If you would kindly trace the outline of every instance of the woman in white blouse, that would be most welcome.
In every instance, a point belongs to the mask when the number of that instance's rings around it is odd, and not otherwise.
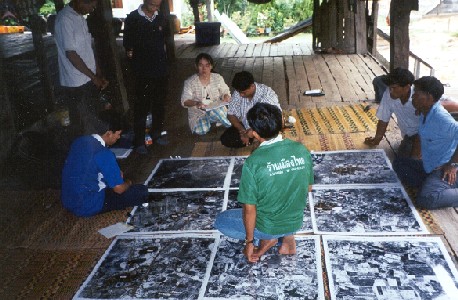
[[[227,118],[227,105],[230,101],[230,91],[222,76],[212,72],[214,65],[212,57],[206,53],[201,53],[196,57],[195,62],[197,73],[188,78],[184,83],[184,87],[181,97],[181,103],[183,107],[188,108],[188,119],[190,128],[193,133],[200,135],[206,134],[210,129],[212,123],[216,123],[217,126],[222,125],[229,128],[231,124]]]

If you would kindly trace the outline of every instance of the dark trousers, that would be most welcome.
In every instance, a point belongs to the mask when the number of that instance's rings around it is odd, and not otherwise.
[[[140,184],[130,186],[123,194],[118,194],[109,188],[105,188],[105,198],[104,205],[102,209],[102,213],[114,210],[120,210],[129,207],[137,206],[147,202],[148,190],[147,186]]]
[[[247,146],[241,141],[240,136],[238,129],[232,126],[231,126],[221,135],[220,140],[222,144],[223,145],[230,148],[241,148]],[[250,139],[250,143],[251,143],[253,139]]]
[[[69,111],[70,127],[75,136],[91,134],[97,133],[97,128],[98,120],[97,115],[98,91],[95,85],[91,81],[79,87],[62,87],[64,95],[63,104],[67,106]]]
[[[387,81],[388,77],[388,75],[382,75],[375,77],[372,81],[375,93],[375,101],[378,103],[380,103],[382,99],[383,95],[386,90],[388,86],[385,82]]]
[[[411,187],[420,188],[428,175],[424,169],[423,166],[422,160],[410,158],[411,157],[397,157],[393,162],[393,168],[401,182]]]
[[[168,79],[167,76],[156,78],[153,79],[137,78],[136,85],[136,100],[134,104],[134,146],[137,147],[145,144],[145,129],[146,117],[150,112],[152,115],[152,129],[151,134],[153,139],[159,137],[164,125],[165,104]]]

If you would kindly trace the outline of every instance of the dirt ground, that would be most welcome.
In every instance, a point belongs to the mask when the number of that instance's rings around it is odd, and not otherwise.
[[[434,75],[443,83],[448,85],[445,92],[458,100],[458,73],[456,70],[458,67],[458,57],[457,53],[458,41],[458,14],[453,15],[449,14],[435,15],[426,14],[441,1],[426,0],[420,3],[420,11],[412,11],[411,14],[409,30],[410,36],[410,50],[433,67],[435,71]],[[378,27],[388,35],[390,30],[386,23],[385,18],[388,13],[389,7],[389,1],[380,1],[380,5]],[[385,58],[389,59],[389,45],[384,42],[380,42],[378,46],[378,50]],[[429,69],[423,65],[420,68],[420,76],[429,75]],[[409,68],[413,71],[413,61],[411,61]]]
[[[447,83],[453,86],[458,86],[458,73],[456,69],[458,68],[458,15],[454,16],[425,17],[420,20],[412,21],[410,27],[411,51],[432,65],[436,70],[436,75],[443,83]]]

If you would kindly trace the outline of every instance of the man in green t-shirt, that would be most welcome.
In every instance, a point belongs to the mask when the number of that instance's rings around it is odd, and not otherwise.
[[[281,239],[280,254],[296,254],[296,244],[293,234],[302,227],[304,209],[307,202],[307,197],[313,183],[313,166],[310,153],[302,144],[286,139],[282,139],[280,132],[282,128],[282,113],[276,106],[265,103],[258,103],[247,112],[247,119],[255,137],[261,144],[247,159],[243,167],[238,196],[238,200],[242,205],[243,209],[234,209],[225,211],[219,214],[215,222],[215,227],[225,235],[235,239],[245,240],[244,254],[250,262],[255,262]]]

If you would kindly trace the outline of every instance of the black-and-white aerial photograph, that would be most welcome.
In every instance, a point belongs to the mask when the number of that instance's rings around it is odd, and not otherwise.
[[[307,204],[304,209],[304,214],[303,223],[301,229],[296,233],[309,233],[313,232],[312,221],[311,215],[310,206]],[[238,190],[231,190],[230,189],[228,198],[227,209],[229,209],[242,208],[241,204],[237,201]],[[304,196],[304,202],[305,200],[305,194]],[[306,201],[310,201],[310,198],[309,200]]]
[[[229,166],[231,162],[231,158],[213,158],[191,159],[168,159],[159,161],[158,165],[152,173],[148,180],[148,186],[150,189],[179,188],[223,188],[228,171]]]
[[[352,151],[312,152],[312,158],[314,165],[315,185],[342,184],[365,184],[388,183],[398,183],[397,177],[391,166],[387,157],[383,150],[355,150]]]
[[[222,238],[214,261],[210,277],[206,288],[205,297],[227,299],[324,299],[323,281],[322,276],[320,243],[318,236],[297,237],[297,255],[279,255],[277,246],[272,247],[262,258],[260,262],[253,264],[248,263],[242,252],[244,248],[243,242],[235,242]]]
[[[178,191],[176,192],[158,192],[150,193],[149,198],[149,203],[142,206],[138,206],[133,212],[127,223],[135,227],[129,232],[179,231],[191,230],[213,230],[213,224],[217,214],[222,211],[224,200],[224,191]]]
[[[324,233],[361,234],[419,234],[417,233],[427,234],[428,232],[421,219],[410,200],[408,196],[401,187],[397,187],[389,186],[381,187],[377,186],[346,187],[332,188],[318,187],[314,188],[311,194],[312,219],[314,232],[318,234]]]
[[[328,274],[331,299],[387,299],[391,300],[416,299],[420,300],[429,299],[457,299],[458,291],[458,273],[444,245],[439,237],[363,237],[323,236],[324,253],[326,260],[326,267]]]
[[[240,183],[240,180],[242,172],[242,168],[244,163],[246,159],[246,157],[234,157],[234,164],[231,179],[230,187],[233,188],[238,188]]]
[[[127,298],[136,299],[197,299],[205,277],[207,267],[215,241],[215,237],[190,236],[189,237],[117,237],[76,295],[74,299],[123,299]]]

